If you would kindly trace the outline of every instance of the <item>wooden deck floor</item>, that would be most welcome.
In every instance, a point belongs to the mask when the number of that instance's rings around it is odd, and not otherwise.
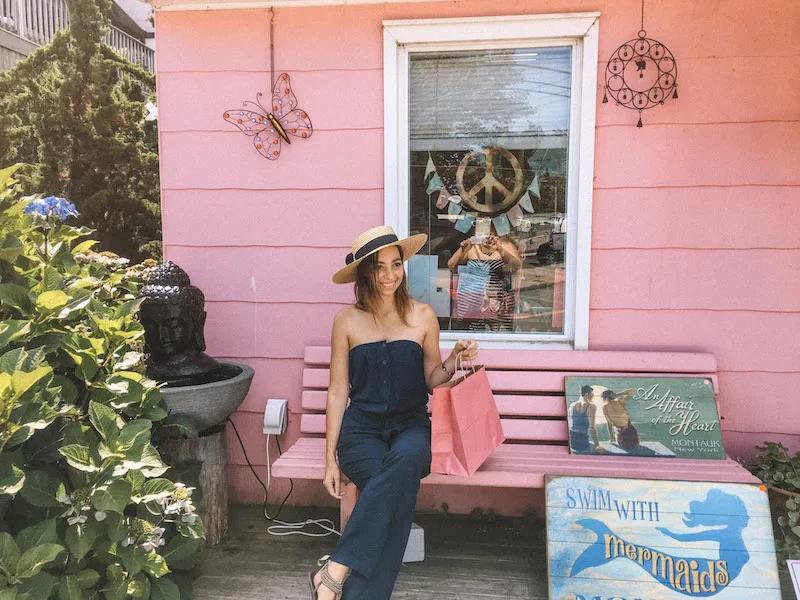
[[[425,561],[402,566],[392,600],[471,600],[501,598],[511,600],[546,600],[548,596],[543,521],[503,518],[489,522],[484,518],[418,514],[414,521],[425,529]],[[230,512],[230,531],[228,537],[216,547],[205,551],[194,587],[194,597],[200,600],[232,599],[247,600],[309,600],[306,575],[319,557],[332,551],[335,545],[335,537],[313,538],[299,536],[275,537],[267,533],[268,524],[257,506],[232,506]],[[322,517],[337,519],[337,512],[327,509],[287,508],[281,516],[282,520],[293,521]]]
[[[425,562],[403,565],[391,600],[477,600],[481,599],[548,600],[544,521],[498,518],[492,522],[467,516],[434,514],[418,514],[414,520],[425,529]],[[229,536],[216,547],[204,551],[194,588],[194,599],[199,600],[309,600],[306,574],[320,556],[331,553],[336,543],[335,537],[313,538],[299,536],[275,537],[267,533],[268,522],[264,519],[259,506],[231,506]],[[294,521],[323,517],[338,520],[338,511],[327,509],[286,507],[280,519]],[[784,571],[781,578],[783,600],[796,600],[788,574]]]

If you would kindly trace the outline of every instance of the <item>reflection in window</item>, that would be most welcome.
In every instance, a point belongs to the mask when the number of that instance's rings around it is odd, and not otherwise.
[[[412,296],[433,305],[443,331],[563,333],[565,243],[567,206],[567,157],[569,126],[571,71],[571,47],[410,53],[409,101],[410,167],[410,232],[428,234],[430,241],[424,252],[409,261],[409,283]]]

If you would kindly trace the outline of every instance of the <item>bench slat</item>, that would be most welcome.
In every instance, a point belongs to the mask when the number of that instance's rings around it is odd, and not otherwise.
[[[552,442],[556,441],[561,442],[568,442],[568,426],[566,420],[536,420],[514,419],[501,419],[504,434],[507,440],[515,440]]]
[[[601,376],[596,373],[586,372],[540,371],[499,371],[487,370],[488,379],[494,392],[519,392],[536,393],[547,392],[564,393],[564,376]],[[329,369],[319,368],[305,368],[303,374],[303,388],[326,389],[329,383]],[[667,377],[704,377],[712,380],[715,393],[718,393],[717,376],[712,373],[682,373],[678,374],[658,372],[659,373],[635,373],[636,376],[660,378]],[[628,372],[603,372],[602,377],[629,377],[634,374]]]
[[[501,419],[503,430],[507,440],[540,441],[550,442],[554,441],[565,442],[569,439],[566,420],[535,420],[513,419]],[[314,414],[306,413],[301,415],[300,431],[304,434],[317,434],[324,435],[326,428],[326,418],[324,414]]]
[[[564,396],[508,395],[494,395],[499,413],[504,416],[523,416],[566,417],[566,405]],[[325,411],[326,406],[327,392],[322,390],[307,390],[303,392],[301,405],[304,411]]]
[[[500,446],[476,473],[470,478],[432,474],[423,481],[427,484],[502,487],[543,487],[545,474],[560,475],[651,479],[658,475],[651,459],[632,457],[617,458],[605,456],[582,456],[570,455],[565,447],[504,444]],[[740,466],[736,461],[727,458],[719,461],[691,459],[660,459],[671,480],[751,483],[758,485],[761,481]],[[321,479],[324,471],[324,456],[325,440],[321,438],[306,438],[302,444],[298,443],[276,460],[273,466],[273,476],[278,477],[305,479]]]
[[[685,373],[698,374],[713,373],[717,371],[717,360],[711,353],[670,352],[610,351],[499,350],[482,349],[480,353],[481,364],[491,367],[524,370],[592,371],[604,372],[623,371],[629,373],[658,371],[662,373]],[[305,363],[311,365],[329,366],[330,362],[330,346],[311,346],[305,348]],[[447,356],[452,348],[452,344],[442,347],[443,356]]]
[[[510,395],[505,395],[499,394],[494,396],[499,413],[504,416],[560,417],[561,418],[566,418],[566,404],[564,396]]]

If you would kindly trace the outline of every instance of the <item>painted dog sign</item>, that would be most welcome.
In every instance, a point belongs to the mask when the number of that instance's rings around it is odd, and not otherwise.
[[[548,477],[546,482],[548,566],[551,600],[665,600],[712,597],[721,600],[780,600],[780,592],[772,528],[766,492],[753,485],[570,477]]]

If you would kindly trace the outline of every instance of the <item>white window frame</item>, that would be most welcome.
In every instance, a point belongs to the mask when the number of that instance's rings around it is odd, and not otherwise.
[[[552,46],[572,46],[572,87],[568,157],[567,218],[567,245],[565,255],[565,282],[564,333],[559,335],[482,333],[471,334],[486,347],[503,348],[588,349],[592,201],[598,48],[599,12],[494,17],[384,21],[384,219],[401,237],[409,234],[409,129],[408,104],[409,53],[419,52]],[[463,333],[442,331],[442,340],[451,340],[463,337]]]

